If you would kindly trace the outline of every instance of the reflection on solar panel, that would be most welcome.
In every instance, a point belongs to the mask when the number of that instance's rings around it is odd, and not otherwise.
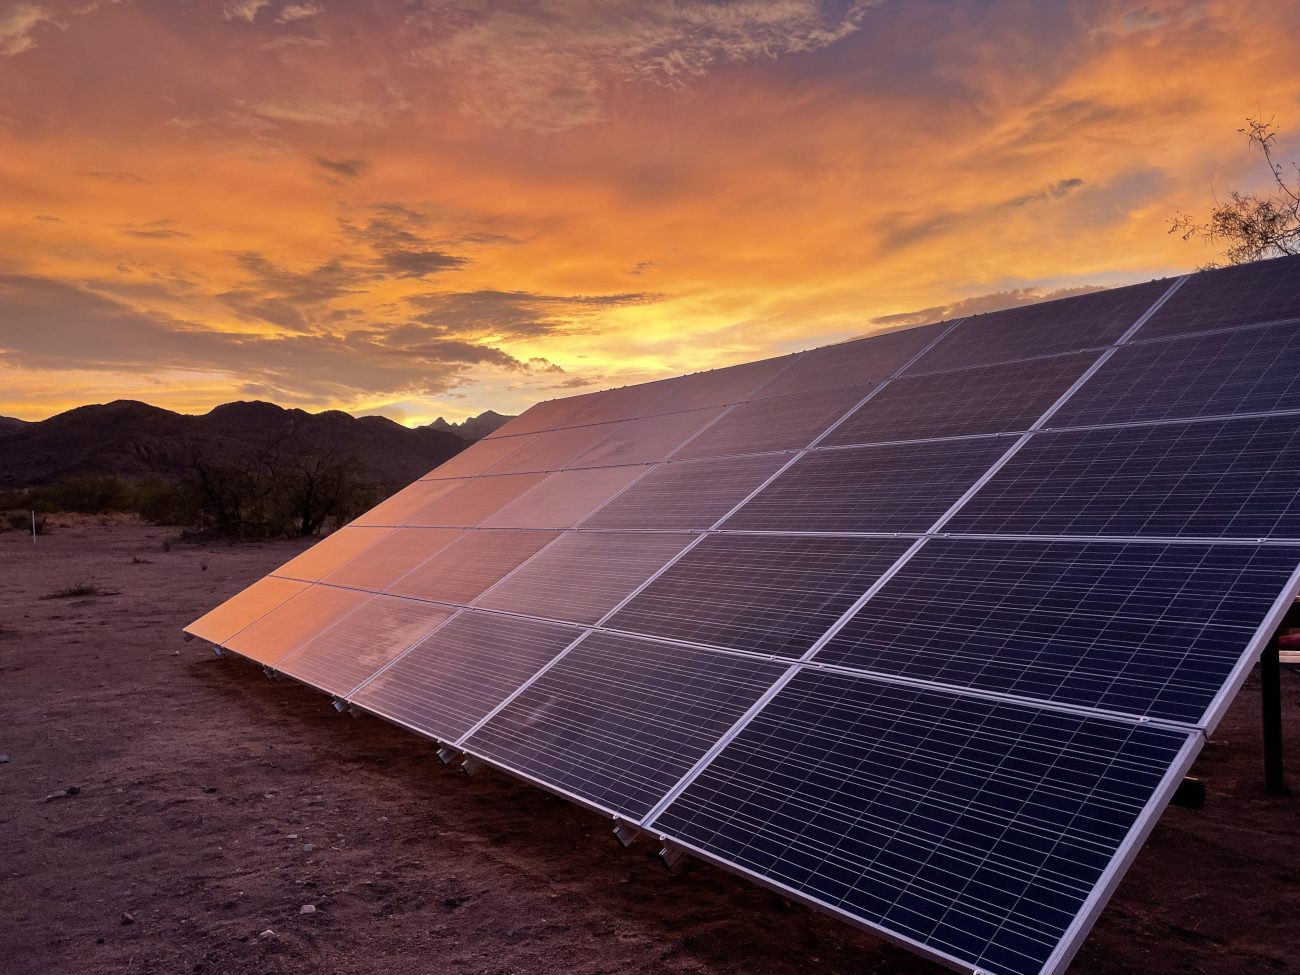
[[[897,539],[787,536],[715,535],[696,546],[655,579],[607,622],[611,628],[757,653],[796,658],[802,655],[906,549],[911,542]]]
[[[845,445],[977,435],[1028,429],[1093,363],[1097,355],[1086,353],[1041,359],[1029,365],[1021,363],[976,367],[941,374],[902,378],[888,385],[821,441],[823,445]]]
[[[765,883],[953,967],[997,975],[1056,974],[1066,966],[1300,587],[1300,257],[909,329],[758,363],[541,404],[189,626],[188,631],[620,820],[620,836],[649,831],[666,844]]]

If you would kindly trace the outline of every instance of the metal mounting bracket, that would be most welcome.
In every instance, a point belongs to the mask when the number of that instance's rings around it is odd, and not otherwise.
[[[612,832],[619,842],[624,847],[628,847],[637,839],[641,832],[638,827],[615,816],[614,821],[615,825]]]
[[[687,856],[686,852],[661,836],[663,845],[658,855],[665,868],[672,873]]]
[[[466,775],[473,776],[482,767],[483,763],[478,759],[471,755],[467,755],[461,765],[461,769]]]

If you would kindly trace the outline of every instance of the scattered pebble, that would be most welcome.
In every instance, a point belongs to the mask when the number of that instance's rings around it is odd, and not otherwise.
[[[305,915],[317,913],[317,908],[311,904],[305,904],[301,906],[299,911],[300,915]]]
[[[303,846],[303,851],[307,853],[313,852],[316,848],[314,844],[309,843],[305,843]]]
[[[258,937],[261,939],[267,939],[275,937],[275,933],[272,929],[268,928],[261,932]]]
[[[64,789],[57,791],[46,796],[44,801],[48,803],[61,799],[78,795],[81,791],[79,787],[73,786],[69,786]]]
[[[298,839],[299,835],[295,833],[287,834],[287,839],[294,840]]]
[[[120,917],[120,923],[123,925],[129,925],[134,923],[135,919],[132,913],[128,912],[123,912]]]
[[[9,756],[6,754],[0,754],[0,764],[9,763]]]

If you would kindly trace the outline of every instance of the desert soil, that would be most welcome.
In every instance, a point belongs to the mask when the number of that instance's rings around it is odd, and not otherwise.
[[[624,851],[601,818],[493,771],[469,777],[438,762],[430,744],[375,719],[340,716],[324,696],[297,684],[271,682],[245,661],[216,658],[204,643],[182,641],[181,626],[302,549],[302,543],[162,547],[171,530],[137,525],[80,525],[38,539],[0,534],[0,752],[9,758],[0,765],[0,971],[6,973],[492,973],[920,973],[940,970],[894,947],[701,863],[669,876],[645,839]],[[1169,808],[1074,963],[1073,971],[1093,973],[1278,972],[1300,967],[1300,799],[1272,799],[1262,794],[1259,686],[1252,678],[1194,769],[1209,789],[1204,810]],[[1300,788],[1300,674],[1288,672],[1284,684],[1290,780]],[[99,587],[101,595],[43,599],[55,591],[82,585]]]

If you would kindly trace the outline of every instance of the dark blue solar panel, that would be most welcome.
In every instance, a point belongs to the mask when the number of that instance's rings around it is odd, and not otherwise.
[[[968,318],[957,326],[906,371],[907,375],[1063,353],[1109,345],[1121,337],[1171,285],[1170,281],[1154,281],[1142,284],[1002,310]]]
[[[924,532],[1010,447],[1011,439],[1004,437],[813,451],[805,455],[732,515],[722,527],[729,530],[780,530],[814,532]]]
[[[1188,739],[1183,733],[877,683],[866,679],[805,671],[792,680],[655,821],[655,829],[869,923],[884,927],[984,971],[1028,975],[1040,972]]]
[[[850,411],[869,391],[871,384],[837,387],[751,401],[736,405],[720,419],[683,447],[673,459],[680,459],[806,448],[832,424]]]
[[[1045,542],[937,538],[927,542],[814,658],[821,662],[1047,700],[1177,721],[1199,722],[1300,561],[1300,548],[1229,545]]]
[[[1277,538],[1300,538],[1300,426],[1293,417],[1280,417],[1100,429],[1036,434],[946,525],[944,530],[959,533]]]
[[[1078,426],[1300,409],[1300,321],[1288,324],[1203,334],[1181,339],[1131,344],[1118,350],[1069,400],[1050,420],[1051,427]]]
[[[1171,298],[1140,330],[1138,337],[1147,339],[1300,317],[1300,255],[1203,272],[1188,279]]]
[[[911,544],[907,539],[716,535],[697,545],[621,609],[606,625],[613,628],[753,652],[797,658],[806,651]]]
[[[822,441],[823,446],[976,435],[1028,429],[1099,357],[1095,351],[1028,361],[971,368],[938,374],[893,380]]]
[[[738,655],[667,645],[630,637],[597,633],[583,641],[466,741],[465,749],[613,811],[639,820],[785,671],[786,665]]]

